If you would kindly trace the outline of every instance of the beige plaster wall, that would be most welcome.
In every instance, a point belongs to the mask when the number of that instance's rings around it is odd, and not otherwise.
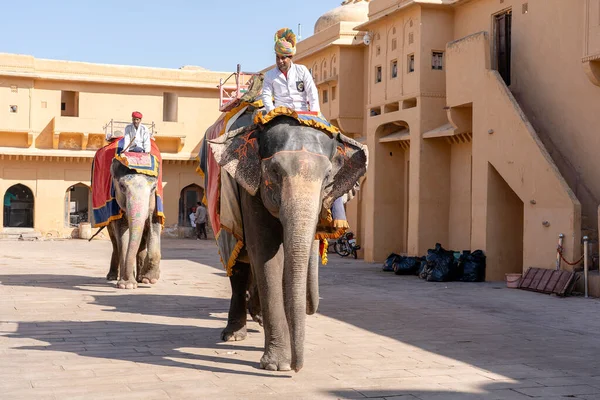
[[[80,183],[90,187],[91,162],[47,161],[37,160],[33,161],[15,160],[7,160],[6,158],[0,161],[0,193],[4,194],[9,187],[18,184],[23,184],[31,190],[34,196],[34,229],[44,234],[48,233],[61,235],[70,233],[73,229],[65,226],[64,215],[64,203],[65,193],[70,186]],[[165,163],[163,167],[164,212],[166,217],[165,226],[171,226],[178,223],[179,199],[183,188],[191,184],[203,187],[205,182],[195,173],[195,165]],[[3,226],[2,215],[0,215],[0,226]]]
[[[594,54],[598,41],[595,29],[600,21],[600,3],[596,0],[567,1],[557,0],[531,0],[527,1],[528,13],[523,13],[523,1],[507,0],[502,4],[491,0],[480,0],[467,3],[455,9],[454,37],[458,38],[480,31],[492,32],[492,15],[502,9],[513,8],[512,33],[512,83],[510,88],[559,170],[582,203],[585,227],[597,228],[596,208],[600,198],[600,178],[595,156],[600,150],[600,137],[594,134],[598,125],[596,105],[600,99],[600,88],[592,84],[582,68],[582,58],[585,49]],[[586,30],[586,20],[591,28]]]

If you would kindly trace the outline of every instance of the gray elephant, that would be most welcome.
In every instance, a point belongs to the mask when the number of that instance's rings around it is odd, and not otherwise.
[[[111,173],[116,200],[123,213],[122,218],[109,222],[108,231],[113,247],[110,270],[107,276],[108,280],[118,280],[117,287],[123,289],[133,289],[137,287],[137,282],[154,284],[158,281],[160,274],[159,264],[161,259],[160,240],[162,225],[155,214],[156,202],[156,192],[158,179],[135,171],[126,167],[115,158],[111,165]]]
[[[239,261],[234,265],[231,278],[232,295],[227,326],[222,334],[224,340],[242,340],[246,335],[246,310],[249,304],[246,295],[253,279],[256,283],[265,333],[265,349],[260,364],[261,368],[272,370],[300,370],[304,362],[305,315],[317,312],[319,300],[318,277],[318,242],[315,238],[318,221],[331,207],[335,199],[353,190],[357,181],[367,172],[367,151],[366,147],[340,134],[332,135],[302,125],[295,119],[282,115],[259,129],[242,128],[208,142],[218,164],[230,174],[244,190],[239,191],[244,230],[244,242],[250,264]]]

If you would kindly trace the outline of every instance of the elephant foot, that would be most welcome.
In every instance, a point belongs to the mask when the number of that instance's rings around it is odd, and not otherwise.
[[[137,287],[137,282],[133,281],[131,281],[119,280],[117,284],[117,288],[122,289],[136,289]]]
[[[247,336],[247,332],[246,325],[232,324],[228,324],[221,333],[221,339],[224,341],[240,341],[245,340]]]
[[[292,369],[290,357],[283,354],[279,354],[276,352],[265,352],[260,362],[260,368],[271,371],[291,371]]]
[[[118,280],[118,273],[109,272],[106,277],[107,280],[109,281],[113,281]]]
[[[252,316],[253,321],[257,322],[262,328],[263,325],[263,318],[261,314],[259,313],[256,314],[252,312],[250,312],[251,318]]]
[[[142,277],[138,282],[145,284],[155,284],[158,282],[158,278],[154,278]]]

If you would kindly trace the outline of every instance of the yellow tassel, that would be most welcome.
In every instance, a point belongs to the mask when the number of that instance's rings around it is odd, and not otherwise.
[[[328,256],[327,258],[328,252],[327,254],[328,246],[328,241],[327,239],[323,239],[323,252],[321,256],[322,258],[322,263],[323,265],[327,265],[328,261]]]

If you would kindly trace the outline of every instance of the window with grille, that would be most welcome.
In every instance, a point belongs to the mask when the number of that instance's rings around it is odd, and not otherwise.
[[[443,70],[443,59],[444,53],[439,51],[436,51],[432,52],[432,69],[435,70]]]
[[[323,98],[323,103],[328,103],[328,90],[323,90],[322,96]]]
[[[380,83],[382,80],[382,68],[381,66],[377,66],[376,69],[376,71],[375,78],[376,76],[375,83]]]
[[[393,60],[391,63],[391,77],[392,79],[397,78],[398,74],[398,64],[397,60]]]

